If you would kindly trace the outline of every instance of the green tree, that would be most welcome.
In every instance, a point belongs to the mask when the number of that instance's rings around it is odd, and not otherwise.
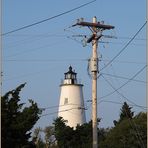
[[[118,122],[119,123],[125,119],[132,119],[134,115],[134,112],[131,111],[132,107],[130,107],[125,101],[121,109],[119,110],[121,110],[120,115],[120,117],[118,121],[115,120],[113,121],[114,123],[115,126]]]
[[[55,137],[57,141],[58,146],[61,148],[69,148],[71,147],[71,143],[73,142],[71,142],[73,134],[74,134],[73,130],[74,129],[68,126],[66,126],[66,122],[68,122],[61,117],[58,117],[60,118],[55,119],[53,125],[54,123],[55,129]]]
[[[29,139],[31,137],[31,133],[30,131],[33,127],[39,118],[40,113],[41,115],[41,111],[38,107],[37,102],[36,104],[33,100],[29,100],[30,106],[26,107],[22,107],[24,106],[24,103],[19,103],[20,101],[20,95],[19,97],[20,92],[25,85],[25,84],[26,83],[22,84],[15,89],[6,93],[1,99],[1,114],[2,124],[1,128],[2,134],[2,147],[7,148],[13,147],[14,148],[18,148],[29,147],[30,144]]]
[[[92,146],[92,121],[89,122],[82,125],[76,125],[78,126],[74,129],[68,126],[66,126],[66,122],[61,116],[54,121],[55,129],[55,136],[59,147],[62,148],[91,148]],[[105,129],[98,129],[98,133],[99,141],[104,139],[106,131]],[[97,121],[100,122],[100,120]]]
[[[75,133],[74,137],[73,137],[76,144],[76,147],[81,148],[81,147],[84,148],[91,148],[92,146],[92,121],[88,122],[90,123],[85,123],[82,125],[77,125],[75,132]]]
[[[100,145],[98,145],[102,148],[141,148],[141,147],[145,148],[146,147],[147,133],[147,117],[146,113],[139,113],[139,114],[132,118],[133,119],[127,118],[123,120],[114,127],[109,131],[105,139],[106,140],[101,141]]]

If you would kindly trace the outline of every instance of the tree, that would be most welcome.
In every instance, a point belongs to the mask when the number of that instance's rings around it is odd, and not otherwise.
[[[88,122],[90,123],[85,123],[81,125],[77,125],[77,126],[74,132],[73,139],[73,140],[75,144],[74,146],[76,146],[73,148],[82,148],[80,147],[85,148],[91,148],[92,146],[92,121]]]
[[[42,132],[42,128],[39,127],[35,128],[35,129],[33,133],[33,140],[36,146],[36,148],[41,148],[45,147],[45,145],[41,137],[41,134],[40,133]]]
[[[54,134],[55,132],[54,127],[49,125],[50,126],[47,126],[44,128],[39,127],[35,128],[33,134],[32,138],[36,146],[36,148],[57,148],[57,144],[55,142],[55,138]]]
[[[134,115],[134,112],[131,111],[132,107],[129,107],[129,106],[125,101],[121,109],[119,110],[121,110],[120,115],[120,117],[118,121],[115,120],[113,121],[115,126],[118,124],[116,123],[119,123],[125,119],[132,119]]]
[[[132,107],[129,107],[129,106],[125,101],[121,109],[120,118],[119,122],[125,119],[132,119],[134,115],[134,112],[131,111]]]
[[[54,133],[54,127],[52,126],[46,126],[44,129],[45,136],[45,140],[46,148],[48,148],[54,145],[55,140]]]
[[[19,97],[20,92],[25,85],[27,83],[23,83],[25,84],[22,84],[15,89],[6,93],[1,99],[1,114],[2,124],[1,128],[2,134],[2,147],[9,148],[11,147],[16,148],[21,148],[26,147],[26,148],[30,146],[29,138],[31,137],[31,133],[30,131],[33,127],[39,118],[39,116],[41,113],[42,112],[38,107],[37,102],[36,104],[33,100],[29,100],[30,106],[26,107],[24,107],[24,103],[19,103],[20,101],[20,95]]]
[[[131,118],[133,119],[127,118],[121,121],[116,126],[111,129],[110,130],[107,135],[105,139],[106,140],[101,141],[100,145],[98,145],[102,148],[137,148],[146,147],[147,135],[147,117],[146,113],[140,113],[134,117]]]
[[[53,125],[54,123],[55,129],[55,137],[57,141],[58,146],[61,148],[69,148],[71,147],[72,137],[74,133],[73,132],[73,128],[72,128],[68,126],[66,126],[66,122],[68,122],[61,117],[60,117],[56,119],[55,118]]]
[[[55,136],[59,147],[62,148],[91,148],[92,146],[92,121],[89,122],[82,125],[76,125],[78,126],[74,129],[68,126],[66,126],[66,122],[61,116],[54,121],[55,129]],[[99,141],[104,139],[106,131],[105,129],[98,129],[98,133]],[[100,122],[100,120],[97,121]]]
[[[125,101],[121,109],[120,110],[120,117],[117,122],[115,119],[114,122],[115,127],[110,128],[109,130],[106,134],[105,138],[100,142],[99,147],[104,148],[137,148],[146,147],[147,132],[147,118],[146,113],[140,112],[142,113],[140,113],[134,117],[134,112],[131,111],[132,107],[129,107],[129,106]]]

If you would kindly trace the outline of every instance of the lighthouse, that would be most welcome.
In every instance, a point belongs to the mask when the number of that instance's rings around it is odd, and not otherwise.
[[[84,103],[83,92],[83,85],[79,83],[78,84],[77,77],[77,73],[75,73],[70,65],[68,72],[64,73],[64,79],[61,84],[60,86],[61,90],[60,97],[59,106],[58,117],[63,117],[64,120],[67,120],[67,122],[66,124],[71,127],[73,127],[75,128],[78,124],[81,125],[86,122],[85,111]]]

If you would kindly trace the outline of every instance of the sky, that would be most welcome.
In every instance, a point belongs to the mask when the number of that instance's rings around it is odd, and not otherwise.
[[[80,18],[84,18],[84,21],[91,22],[93,17],[96,16],[99,22],[104,21],[104,24],[116,26],[113,30],[104,31],[103,34],[111,36],[113,38],[102,37],[99,43],[98,51],[99,61],[100,76],[98,79],[97,97],[98,103],[98,116],[101,120],[100,127],[109,127],[113,126],[113,120],[118,120],[121,106],[125,101],[131,106],[135,114],[142,111],[146,111],[146,67],[146,25],[144,25],[146,21],[146,0],[109,0],[98,0],[94,1],[84,0],[53,0],[55,1],[47,0],[27,0],[23,1],[17,0],[5,0],[2,4],[2,30],[4,35],[2,37],[2,50],[3,56],[2,63],[3,67],[2,90],[3,94],[10,90],[14,89],[21,84],[27,82],[21,93],[21,102],[28,104],[28,99],[32,99],[37,102],[40,108],[46,108],[41,117],[37,123],[36,126],[44,127],[52,124],[57,115],[60,93],[60,87],[61,81],[64,77],[64,73],[68,71],[68,67],[71,65],[77,74],[78,79],[84,86],[83,88],[84,100],[86,108],[86,117],[87,121],[91,121],[91,103],[87,100],[91,100],[91,78],[90,78],[87,70],[88,60],[91,56],[92,51],[91,44],[84,45],[84,38],[79,35],[86,35],[88,38],[91,34],[91,31],[85,27],[71,26]],[[53,18],[49,20],[23,29],[17,30],[18,29],[49,18]],[[68,13],[64,14],[63,13],[78,7],[91,1],[92,3]],[[105,69],[101,69],[106,65]]]

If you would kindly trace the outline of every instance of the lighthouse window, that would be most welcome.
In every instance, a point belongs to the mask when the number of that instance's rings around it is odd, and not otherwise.
[[[75,75],[72,75],[72,79],[75,79]]]
[[[64,105],[68,104],[68,98],[65,98],[64,103]]]
[[[69,74],[67,75],[68,79],[71,79],[71,74]]]

